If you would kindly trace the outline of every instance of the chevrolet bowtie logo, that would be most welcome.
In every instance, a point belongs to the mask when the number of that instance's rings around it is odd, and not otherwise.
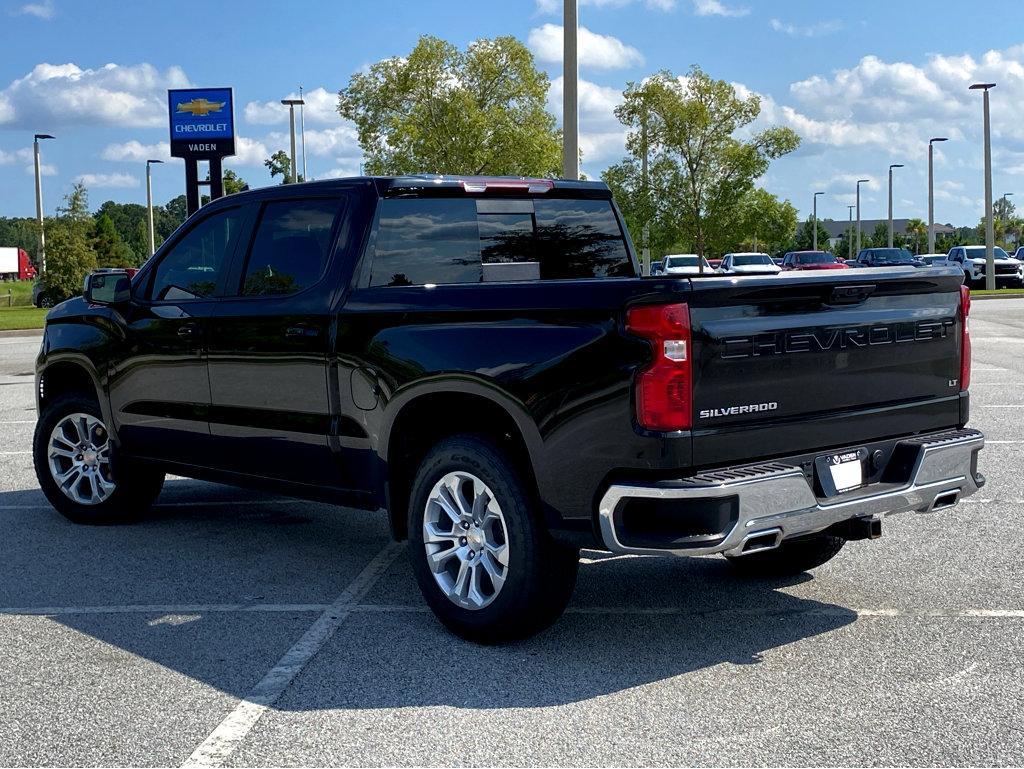
[[[207,116],[212,113],[219,112],[224,106],[226,102],[211,102],[204,98],[197,98],[187,102],[182,102],[177,105],[176,111],[180,113],[187,112],[199,117]]]

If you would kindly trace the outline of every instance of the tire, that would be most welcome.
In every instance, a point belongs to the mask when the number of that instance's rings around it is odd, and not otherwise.
[[[738,556],[726,556],[727,560],[739,571],[747,576],[758,577],[779,577],[794,576],[821,566],[836,556],[846,543],[844,538],[827,535],[817,535],[782,543],[778,548],[748,555]]]
[[[55,306],[55,302],[52,296],[48,294],[44,293],[39,298],[38,303],[38,307],[42,309],[47,309],[51,308]]]
[[[579,562],[579,551],[556,544],[542,524],[532,497],[513,463],[493,444],[473,436],[457,436],[438,443],[423,460],[413,482],[408,513],[409,551],[412,567],[425,600],[441,622],[457,636],[480,643],[500,643],[529,637],[546,628],[562,614],[574,590]]]
[[[109,441],[101,410],[95,399],[78,393],[71,393],[57,398],[44,409],[37,423],[33,441],[33,456],[36,475],[43,492],[55,509],[71,521],[81,524],[104,525],[131,522],[143,516],[155,501],[163,485],[164,473],[155,469],[117,460]],[[87,450],[79,453],[75,438],[82,436],[83,426],[89,441]],[[63,489],[57,475],[67,478]],[[57,427],[61,426],[60,437],[55,439]]]

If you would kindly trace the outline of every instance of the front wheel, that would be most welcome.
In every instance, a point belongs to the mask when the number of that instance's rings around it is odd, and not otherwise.
[[[94,399],[78,394],[70,394],[58,398],[44,409],[37,423],[33,443],[33,455],[36,474],[42,490],[55,509],[73,522],[85,524],[123,523],[140,517],[154,502],[162,487],[165,474],[151,468],[115,460],[113,446],[99,406]]]
[[[846,543],[843,538],[827,535],[817,535],[790,541],[784,541],[775,549],[738,556],[725,556],[738,571],[748,576],[761,577],[778,577],[793,576],[810,570],[822,565],[837,555]]]
[[[441,441],[426,455],[413,482],[409,512],[409,553],[418,584],[429,606],[444,625],[464,639],[491,644],[528,637],[547,627],[561,615],[574,589],[578,567],[578,552],[555,542],[543,527],[519,473],[505,455],[490,442],[471,436],[460,436]]]

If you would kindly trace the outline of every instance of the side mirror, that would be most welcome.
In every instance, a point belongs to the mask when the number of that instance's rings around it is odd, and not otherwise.
[[[114,305],[127,303],[130,299],[131,284],[129,274],[122,272],[114,272],[110,273],[93,273],[86,276],[83,294],[86,301],[91,304]]]

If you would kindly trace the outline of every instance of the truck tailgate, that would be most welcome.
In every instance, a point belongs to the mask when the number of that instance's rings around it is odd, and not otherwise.
[[[735,461],[851,445],[861,441],[962,425],[966,418],[966,396],[961,396],[960,375],[961,340],[960,271],[947,268],[906,269],[878,268],[816,274],[741,279],[715,278],[691,281],[690,308],[693,351],[693,455],[695,464],[709,466]]]

